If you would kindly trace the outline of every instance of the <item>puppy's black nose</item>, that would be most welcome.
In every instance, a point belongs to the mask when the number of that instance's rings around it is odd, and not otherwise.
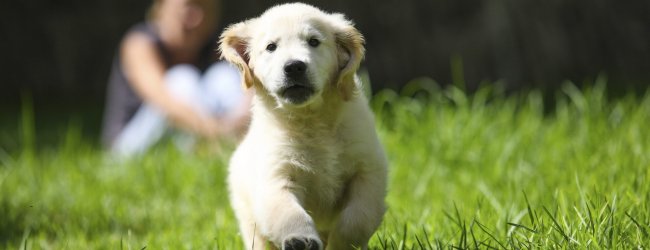
[[[285,75],[288,77],[293,78],[297,77],[302,76],[305,74],[306,69],[306,65],[304,62],[296,60],[292,60],[285,64],[284,69]]]

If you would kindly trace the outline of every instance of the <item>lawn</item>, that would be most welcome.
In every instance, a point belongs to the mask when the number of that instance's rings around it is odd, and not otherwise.
[[[495,248],[644,249],[650,245],[650,93],[631,93],[614,98],[608,97],[603,78],[581,90],[568,83],[552,98],[544,98],[538,90],[506,95],[494,87],[484,87],[469,96],[456,86],[440,88],[424,78],[408,84],[399,94],[389,90],[378,92],[370,102],[376,113],[377,128],[390,160],[390,183],[387,201],[389,208],[382,225],[370,241],[371,249],[406,249]],[[0,133],[0,142],[16,142],[0,144],[0,249],[242,249],[236,224],[228,203],[225,179],[227,160],[235,145],[226,144],[219,150],[203,148],[195,153],[182,153],[166,143],[137,159],[117,159],[104,153],[80,122],[72,122],[61,133],[49,132],[46,136],[58,138],[54,144],[39,145],[40,128],[47,127],[32,115],[28,104],[16,122],[3,124]]]

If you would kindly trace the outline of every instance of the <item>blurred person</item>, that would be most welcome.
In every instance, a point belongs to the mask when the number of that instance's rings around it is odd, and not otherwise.
[[[172,129],[177,131],[172,137],[177,144],[185,149],[190,149],[198,137],[214,140],[235,135],[242,132],[246,127],[249,115],[250,95],[244,92],[237,69],[226,62],[217,61],[217,29],[220,5],[219,0],[154,0],[148,14],[147,20],[132,27],[123,38],[113,64],[109,80],[102,136],[103,143],[112,151],[121,155],[131,155],[143,152],[158,141]]]

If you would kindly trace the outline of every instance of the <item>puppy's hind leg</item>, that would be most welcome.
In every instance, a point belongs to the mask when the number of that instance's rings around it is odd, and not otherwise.
[[[313,220],[300,204],[297,198],[288,188],[281,187],[265,189],[263,198],[258,201],[255,207],[256,218],[259,220],[258,229],[267,234],[266,236],[279,247],[283,250],[323,250],[323,245],[316,229]]]

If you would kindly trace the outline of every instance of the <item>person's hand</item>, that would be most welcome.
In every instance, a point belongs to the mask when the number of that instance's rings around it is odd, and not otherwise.
[[[201,119],[199,122],[198,127],[196,131],[197,134],[207,139],[211,140],[215,139],[220,136],[221,132],[222,133],[221,129],[222,129],[218,120],[212,118],[206,117],[201,117]]]
[[[209,117],[202,117],[198,122],[195,130],[197,134],[209,140],[213,140],[217,139],[234,137],[239,134],[242,126],[235,121],[230,119],[217,119]]]
[[[238,122],[237,120],[232,119],[232,117],[225,117],[219,120],[218,121],[218,125],[219,127],[218,132],[220,137],[233,138],[234,138],[240,135],[242,126]]]
[[[176,101],[174,106],[169,105],[174,108],[167,109],[167,117],[173,122],[174,126],[181,129],[197,135],[203,137],[211,139],[217,137],[219,134],[219,122],[216,120],[206,116],[201,115],[193,110],[189,105],[185,105],[185,103]]]

